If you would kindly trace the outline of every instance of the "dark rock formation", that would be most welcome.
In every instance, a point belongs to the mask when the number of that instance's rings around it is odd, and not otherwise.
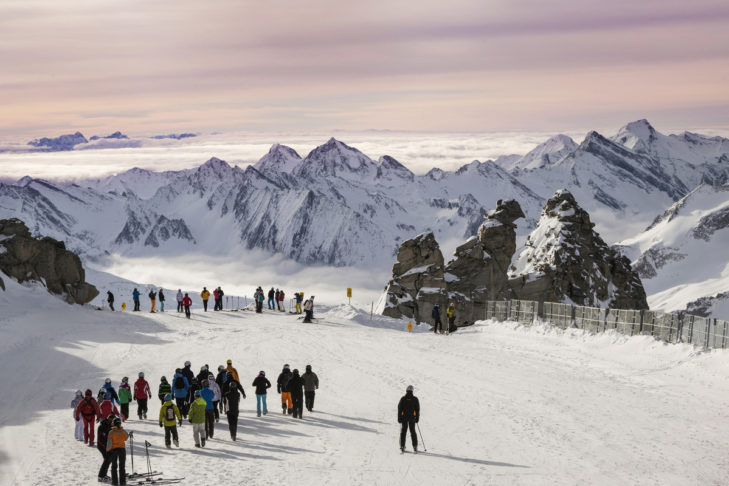
[[[64,135],[54,138],[45,137],[28,142],[28,145],[38,148],[43,151],[64,151],[73,150],[75,145],[84,143],[88,143],[88,141],[79,131],[74,134],[70,134]]]
[[[639,276],[631,267],[629,260],[613,248],[609,247],[593,229],[588,213],[579,207],[571,193],[565,190],[559,190],[547,201],[537,226],[527,239],[524,250],[520,253],[511,271],[512,288],[519,299],[527,300],[572,303],[576,305],[631,309],[648,309],[646,295]]]
[[[389,282],[383,314],[393,317],[410,317],[418,321],[432,322],[430,312],[436,303],[441,305],[444,324],[446,304],[454,302],[456,311],[456,326],[467,325],[485,317],[486,301],[513,299],[572,303],[576,305],[631,309],[648,309],[646,295],[639,277],[626,257],[607,245],[594,230],[588,214],[581,209],[568,191],[561,190],[547,201],[540,220],[514,265],[510,267],[516,248],[515,220],[525,217],[517,201],[498,201],[496,209],[488,213],[478,232],[478,237],[472,237],[456,249],[454,257],[444,268],[442,255],[432,233],[424,234],[403,243],[398,252],[397,261],[393,268],[393,279]]]
[[[433,233],[424,233],[404,242],[400,247],[397,254],[397,261],[393,267],[393,279],[388,283],[385,307],[383,314],[392,317],[399,318],[404,316],[413,318],[418,322],[429,320],[434,305],[439,304],[444,312],[447,301],[446,283],[444,277],[444,260],[438,244],[435,239]]]
[[[21,220],[15,219],[0,220],[0,270],[19,282],[32,281],[42,282],[51,293],[63,295],[68,303],[86,304],[100,293],[93,285],[85,282],[85,272],[78,256],[66,249],[64,243],[49,237],[33,238],[28,228]]]

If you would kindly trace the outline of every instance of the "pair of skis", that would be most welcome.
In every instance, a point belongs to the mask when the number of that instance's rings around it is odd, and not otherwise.
[[[144,485],[157,484],[155,485],[176,484],[185,479],[184,477],[180,478],[165,478],[161,476],[164,474],[158,471],[152,470],[148,449],[152,444],[145,440],[144,440],[147,468],[147,472],[134,473],[133,434],[130,434],[130,445],[131,459],[132,473],[127,475],[127,484]]]

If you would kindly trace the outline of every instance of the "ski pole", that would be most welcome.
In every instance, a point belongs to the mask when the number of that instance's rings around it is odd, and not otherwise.
[[[427,447],[426,447],[422,433],[420,429],[419,424],[420,423],[416,422],[416,426],[417,426],[421,441],[423,444],[423,448],[424,452],[427,452]]]
[[[148,472],[151,476],[152,471],[151,466],[151,462],[149,456],[148,448],[151,444],[147,441],[145,439],[145,448],[147,464]]]
[[[130,440],[130,444],[131,462],[132,474],[134,474],[134,463],[133,444],[133,433],[131,433],[130,437],[129,435]]]

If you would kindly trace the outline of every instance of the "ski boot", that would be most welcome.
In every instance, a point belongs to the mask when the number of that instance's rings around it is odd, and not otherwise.
[[[179,448],[179,441],[177,440],[173,440],[174,445]]]

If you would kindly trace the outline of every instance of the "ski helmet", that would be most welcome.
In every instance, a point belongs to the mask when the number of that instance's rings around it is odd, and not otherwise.
[[[290,368],[289,364],[285,364],[283,368],[285,370],[290,369]]]
[[[312,370],[312,369],[311,365],[306,365],[306,371],[309,372]]]
[[[228,359],[227,362],[228,365],[231,365],[232,364],[232,360],[230,359]]]
[[[140,377],[138,378],[144,378],[144,372],[139,372],[138,376]]]
[[[218,370],[218,371],[222,371],[226,368],[222,365],[219,365]]]
[[[414,387],[411,385],[409,385],[406,389],[407,392],[412,392],[414,391]]]
[[[191,366],[191,362],[189,361],[185,361],[184,366],[185,364],[185,367]]]
[[[82,396],[83,394],[84,393],[80,390],[77,390],[76,392],[76,396]]]
[[[298,369],[294,369],[293,372],[293,374],[297,376],[299,375],[299,371]]]
[[[265,373],[262,369],[259,373],[260,375],[261,376],[265,377]]]
[[[161,382],[162,382],[166,383],[167,381],[166,377],[164,376],[161,377]]]
[[[122,380],[123,383],[128,383],[129,378],[127,377],[123,377]]]
[[[110,378],[106,378],[105,381],[106,384],[110,384],[111,383],[111,379]]]
[[[194,396],[199,397],[201,396],[201,392],[200,390],[197,390],[194,392]]]
[[[208,381],[211,382],[215,381],[215,377],[211,372],[208,376]]]
[[[165,401],[171,401],[172,397],[170,393],[166,394],[164,398],[165,398]]]
[[[86,389],[85,392],[85,396],[87,397],[91,397],[93,392],[92,391],[91,389]]]
[[[113,425],[116,427],[120,427],[122,423],[122,420],[118,417],[116,417],[113,421]]]

